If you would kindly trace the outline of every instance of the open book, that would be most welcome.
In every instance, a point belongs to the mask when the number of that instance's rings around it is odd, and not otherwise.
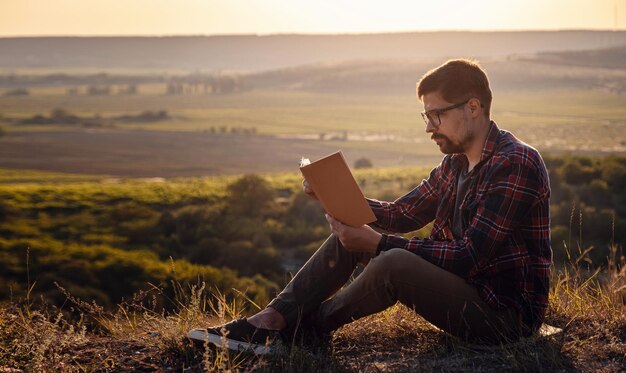
[[[311,163],[306,159],[302,159],[300,170],[328,214],[347,225],[358,227],[377,220],[346,163],[342,153],[339,151]]]

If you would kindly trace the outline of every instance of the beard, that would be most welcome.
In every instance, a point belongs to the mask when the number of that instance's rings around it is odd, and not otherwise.
[[[470,141],[465,141],[462,143],[455,143],[450,140],[447,136],[440,134],[432,134],[431,139],[440,141],[438,143],[441,153],[447,154],[464,153],[465,149],[464,144]],[[465,139],[468,140],[470,139]]]

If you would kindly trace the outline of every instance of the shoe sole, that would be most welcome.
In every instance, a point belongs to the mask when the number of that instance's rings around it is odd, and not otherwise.
[[[257,355],[263,355],[270,354],[273,352],[270,346],[240,341],[231,339],[214,334],[208,333],[204,330],[193,330],[188,333],[187,337],[195,342],[199,342],[202,343],[207,342],[217,348],[226,347],[228,350],[238,352],[252,352]]]

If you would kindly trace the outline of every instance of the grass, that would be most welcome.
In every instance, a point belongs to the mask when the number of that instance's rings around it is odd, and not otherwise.
[[[397,305],[381,313],[358,320],[341,328],[334,334],[331,353],[316,352],[296,346],[286,346],[280,354],[269,357],[227,354],[223,349],[207,350],[195,348],[184,336],[189,329],[220,323],[255,311],[258,307],[241,293],[239,298],[228,300],[217,292],[207,291],[204,286],[185,289],[178,286],[175,299],[170,299],[173,312],[159,311],[151,301],[158,288],[136,294],[133,298],[119,305],[115,311],[105,311],[97,305],[77,299],[66,292],[68,302],[61,308],[55,308],[39,303],[37,307],[27,295],[26,300],[12,300],[0,307],[0,372],[22,371],[250,371],[271,372],[278,371],[301,372],[334,371],[478,371],[491,372],[514,371],[592,371],[619,372],[626,366],[626,308],[621,297],[626,281],[626,268],[623,257],[617,258],[617,247],[613,247],[608,267],[590,272],[582,270],[580,264],[585,263],[588,250],[580,251],[578,257],[553,275],[546,323],[563,329],[562,333],[528,338],[512,344],[489,346],[467,344],[448,336],[432,326],[404,306]]]
[[[45,172],[33,170],[27,170],[21,169],[17,170],[13,169],[6,169],[0,168],[0,185],[5,184],[25,184],[32,183],[36,184],[41,183],[52,184],[59,183],[82,182],[93,182],[105,179],[107,178],[104,176],[83,175],[67,173]]]
[[[17,170],[0,168],[0,197],[9,197],[19,203],[30,201],[33,195],[42,194],[40,200],[52,203],[58,195],[64,200],[89,201],[93,202],[118,198],[129,198],[148,203],[176,202],[181,200],[193,198],[210,200],[224,197],[227,186],[242,175],[225,175],[210,177],[159,179],[115,178],[98,175],[85,175],[29,170]],[[366,194],[378,194],[391,190],[404,190],[416,185],[427,176],[430,168],[426,167],[403,166],[399,167],[361,169],[353,169],[353,174]],[[260,173],[275,189],[296,190],[301,189],[302,175],[298,172]],[[24,208],[33,208],[29,204]]]

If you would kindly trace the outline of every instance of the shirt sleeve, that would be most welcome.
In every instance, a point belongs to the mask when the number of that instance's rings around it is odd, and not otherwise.
[[[512,231],[527,217],[543,191],[543,182],[535,168],[523,162],[513,162],[507,158],[500,158],[494,162],[494,169],[486,175],[487,180],[481,184],[481,195],[477,201],[476,213],[461,240],[443,241],[413,237],[411,240],[399,236],[387,235],[383,236],[378,247],[379,251],[385,251],[395,247],[404,248],[419,255],[434,264],[467,279],[476,270],[485,266],[489,262],[492,266],[497,251],[511,235]],[[529,254],[518,248],[517,252],[509,252],[497,258],[495,264],[499,266],[517,263]]]
[[[441,165],[431,171],[429,177],[421,182],[418,186],[408,193],[393,202],[386,202],[368,198],[367,200],[377,219],[378,220],[372,224],[386,231],[401,233],[410,232],[422,227],[434,219],[437,208],[439,194],[436,181],[440,179],[441,169]]]

